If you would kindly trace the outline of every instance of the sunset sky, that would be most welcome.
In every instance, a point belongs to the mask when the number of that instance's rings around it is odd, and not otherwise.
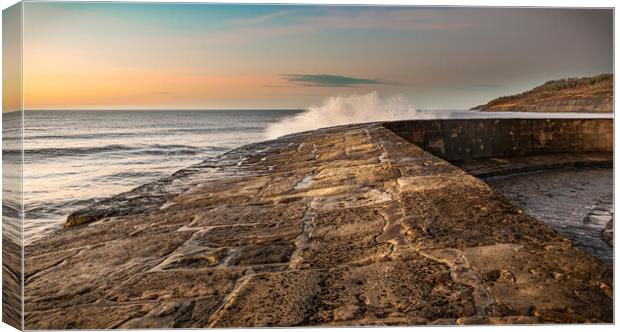
[[[24,96],[26,109],[179,109],[302,108],[319,103],[326,97],[376,91],[383,96],[401,94],[418,108],[456,109],[469,108],[499,96],[516,93],[555,78],[591,75],[613,71],[613,10],[567,9],[502,9],[390,7],[280,6],[240,5],[116,3],[26,3],[24,11]]]

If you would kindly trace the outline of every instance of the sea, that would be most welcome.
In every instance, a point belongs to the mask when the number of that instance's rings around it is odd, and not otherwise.
[[[558,113],[551,114],[539,113],[505,113],[497,114],[466,111],[417,111],[407,107],[395,112],[391,104],[363,108],[349,103],[331,103],[306,110],[268,110],[148,111],[75,111],[24,111],[24,166],[23,170],[24,240],[26,244],[62,228],[68,214],[103,199],[169,175],[178,170],[246,144],[261,141],[293,132],[346,123],[421,118],[540,117],[610,117],[611,115],[593,115]],[[19,197],[20,177],[19,165],[15,165],[22,155],[19,146],[21,112],[3,113],[3,217],[18,218],[19,205],[12,198]],[[366,110],[361,114],[351,109]],[[13,231],[19,234],[18,228]],[[380,112],[376,110],[390,109]]]
[[[23,170],[24,206],[24,240],[26,244],[62,227],[67,215],[73,211],[95,203],[99,200],[121,193],[171,174],[178,170],[245,144],[265,140],[265,129],[269,125],[300,112],[296,110],[237,110],[207,111],[73,111],[26,111],[24,115],[24,166]],[[4,180],[6,184],[19,185],[18,172],[5,172],[16,168],[10,162],[19,159],[19,136],[20,112],[3,114],[3,165],[5,169]],[[8,196],[11,192],[5,190],[4,194]],[[4,209],[11,208],[5,203]]]

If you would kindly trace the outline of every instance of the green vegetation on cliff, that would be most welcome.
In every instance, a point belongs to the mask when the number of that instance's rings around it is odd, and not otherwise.
[[[577,78],[571,78],[549,81],[531,90],[512,96],[506,96],[495,99],[486,104],[475,107],[474,110],[493,112],[513,111],[530,112],[613,112],[613,74],[602,74],[593,77]]]

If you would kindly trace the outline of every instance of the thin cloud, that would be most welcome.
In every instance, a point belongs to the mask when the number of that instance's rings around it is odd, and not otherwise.
[[[371,10],[353,14],[337,10],[326,15],[312,16],[305,18],[304,24],[309,24],[319,27],[333,29],[347,29],[351,30],[362,29],[383,29],[387,30],[420,31],[429,31],[458,30],[471,27],[473,26],[472,22],[468,22],[459,16],[459,11],[447,11],[430,9],[412,10],[401,10]]]
[[[319,11],[301,12],[290,10],[283,10],[259,16],[228,20],[229,29],[209,34],[208,39],[211,42],[218,40],[229,42],[238,43],[248,40],[275,38],[292,35],[299,35],[311,33],[329,32],[335,29],[350,30],[348,31],[363,30],[412,31],[433,31],[460,30],[479,25],[478,20],[473,20],[468,16],[463,17],[460,11],[456,10],[447,11],[430,9],[406,10],[401,9],[397,10],[375,10],[367,8],[360,12],[352,12],[342,8],[334,9],[327,7]]]
[[[236,19],[228,21],[228,23],[238,25],[253,25],[260,24],[271,21],[277,18],[288,15],[291,12],[287,10],[283,10],[272,13],[255,17],[248,18]]]
[[[317,87],[351,87],[363,85],[377,85],[394,84],[377,79],[357,78],[338,75],[324,74],[310,75],[312,74],[284,74],[280,77],[289,82],[299,85]]]

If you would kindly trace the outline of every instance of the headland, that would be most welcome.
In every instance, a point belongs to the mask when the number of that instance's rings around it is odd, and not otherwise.
[[[591,112],[604,113],[613,112],[613,74],[601,74],[593,77],[569,78],[549,81],[531,90],[511,96],[506,96],[495,99],[485,104],[472,108],[476,110],[491,112]]]

